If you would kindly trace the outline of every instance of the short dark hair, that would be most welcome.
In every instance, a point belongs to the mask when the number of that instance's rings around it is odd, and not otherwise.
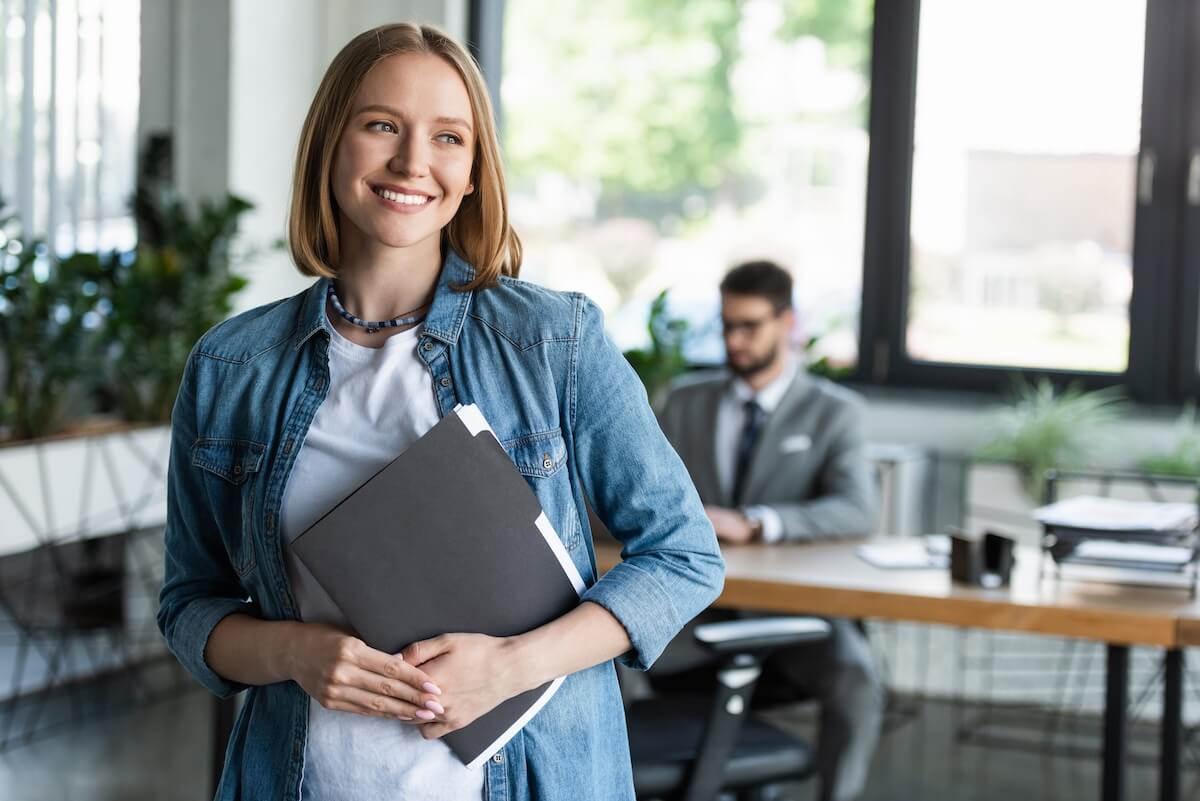
[[[721,294],[762,297],[770,301],[777,313],[792,308],[793,281],[791,275],[775,262],[764,260],[757,260],[739,264],[727,273],[720,285]]]

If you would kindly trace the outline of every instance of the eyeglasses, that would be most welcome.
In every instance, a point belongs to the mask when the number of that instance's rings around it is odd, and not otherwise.
[[[751,337],[764,325],[777,318],[775,314],[755,320],[732,320],[721,318],[722,335],[726,337],[732,336],[741,333]]]

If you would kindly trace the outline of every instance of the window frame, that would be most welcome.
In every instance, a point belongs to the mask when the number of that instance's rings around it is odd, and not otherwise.
[[[859,385],[996,393],[1010,392],[1014,375],[1030,380],[1044,375],[1059,386],[1078,385],[1088,389],[1120,385],[1133,400],[1149,403],[1170,403],[1200,396],[1200,198],[1187,202],[1189,162],[1194,154],[1196,181],[1200,183],[1200,53],[1200,5],[1147,2],[1140,147],[1136,183],[1152,182],[1150,195],[1128,199],[1135,207],[1132,255],[1133,288],[1129,306],[1130,339],[1127,370],[1115,373],[933,362],[912,359],[906,349],[910,275],[910,232],[920,13],[920,0],[876,0],[872,28],[867,173],[858,362],[849,382]],[[469,0],[470,48],[482,65],[499,116],[504,3]],[[1144,174],[1150,158],[1154,159],[1153,177]]]

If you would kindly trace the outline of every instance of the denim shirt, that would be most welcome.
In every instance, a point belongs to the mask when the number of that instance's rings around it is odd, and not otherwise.
[[[443,415],[460,403],[477,403],[551,519],[587,586],[582,598],[607,608],[625,627],[633,648],[619,659],[645,670],[683,625],[713,601],[723,584],[723,564],[712,529],[684,466],[659,429],[638,378],[605,334],[597,306],[580,294],[553,292],[515,279],[501,278],[497,286],[467,293],[454,289],[475,277],[473,267],[449,251],[417,347],[432,374],[438,410]],[[176,658],[209,690],[222,697],[249,689],[229,742],[217,799],[299,799],[307,725],[308,696],[292,681],[248,688],[217,675],[204,660],[205,645],[215,625],[229,613],[243,613],[267,620],[297,620],[300,614],[286,573],[279,526],[282,498],[293,464],[328,386],[329,321],[325,309],[326,279],[298,295],[237,315],[204,334],[190,355],[172,417],[165,576],[157,622]],[[633,799],[625,722],[612,661],[570,675],[550,702],[486,765],[485,794],[489,801],[525,799]],[[623,545],[623,562],[598,579],[585,500]]]

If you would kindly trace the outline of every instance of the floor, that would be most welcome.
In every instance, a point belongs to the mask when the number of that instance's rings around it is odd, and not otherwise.
[[[161,674],[169,673],[174,680],[177,670],[164,661],[157,666],[158,675],[147,682],[158,688],[175,686],[175,692],[157,692],[158,698],[122,711],[121,702],[132,697],[125,683],[110,683],[88,700],[103,696],[105,705],[85,703],[84,724],[70,724],[70,699],[60,699],[43,712],[40,724],[52,727],[32,742],[0,753],[0,799],[7,801],[198,801],[211,798],[208,783],[210,705],[207,694],[196,686],[178,681],[164,681]]]
[[[866,790],[858,801],[1094,801],[1099,798],[1100,777],[1099,740],[1100,721],[1092,716],[1058,717],[1051,735],[1046,714],[1027,709],[995,712],[977,706],[961,707],[947,701],[900,699],[908,714],[891,716],[877,750]],[[1156,744],[1154,727],[1138,727],[1134,763],[1128,773],[1127,800],[1149,801],[1157,796]],[[795,801],[816,801],[815,786],[809,784],[785,787],[785,797]],[[954,735],[961,721],[986,721],[967,744]],[[1185,799],[1199,799],[1196,768],[1189,768],[1184,780]],[[793,730],[811,733],[815,727],[810,713],[785,720]]]
[[[1098,798],[1099,762],[1096,756],[1098,721],[1087,714],[1050,717],[1036,711],[1017,710],[987,717],[991,724],[975,733],[978,744],[963,744],[954,735],[961,715],[976,719],[984,710],[979,706],[959,707],[947,701],[900,698],[901,713],[892,715],[876,756],[869,786],[860,801],[1084,801]],[[160,699],[123,711],[88,710],[93,719],[81,724],[68,725],[0,755],[0,800],[21,801],[201,801],[208,796],[209,699],[205,693],[185,681]],[[1136,728],[1135,763],[1129,773],[1128,798],[1132,801],[1152,800],[1157,792],[1154,727],[1147,724]],[[806,733],[814,727],[811,709],[777,716],[782,724]],[[1190,766],[1184,778],[1185,798],[1200,799],[1200,772]],[[784,787],[785,797],[797,801],[814,801],[813,785]],[[57,714],[69,721],[70,704],[65,699],[45,715],[48,722]],[[109,710],[119,710],[126,686],[110,684],[107,696],[119,702]],[[984,745],[997,736],[1021,741],[1002,748]],[[165,662],[154,669],[172,674],[174,667]],[[1063,753],[1072,749],[1087,756]]]

